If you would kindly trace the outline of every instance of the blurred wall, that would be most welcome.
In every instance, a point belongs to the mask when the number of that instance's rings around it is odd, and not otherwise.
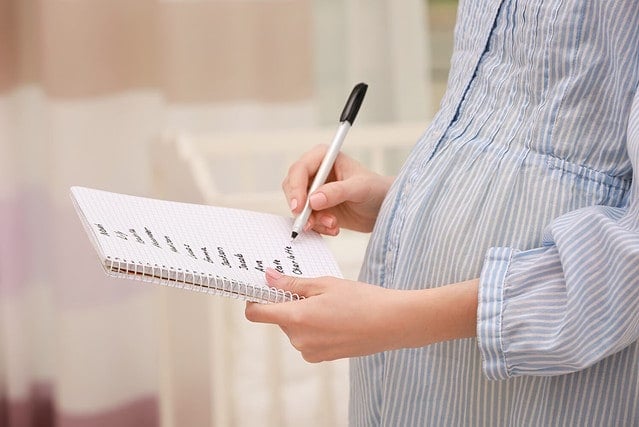
[[[166,315],[167,306],[180,311],[177,291],[106,279],[79,224],[68,197],[68,186],[81,185],[146,196],[151,188],[149,153],[162,132],[191,133],[332,126],[352,85],[360,80],[371,84],[366,105],[358,120],[365,124],[428,119],[430,95],[427,76],[426,11],[421,1],[305,0],[0,0],[0,425],[15,426],[47,425],[212,425],[217,418],[212,373],[185,370],[171,373],[183,377],[179,389],[172,386],[164,366],[181,366],[166,360],[180,356],[180,340],[189,340],[188,335],[169,338],[175,332]],[[227,419],[230,424],[241,425],[260,420],[272,425],[300,423],[304,418],[286,418],[287,408],[273,408],[263,396],[241,396],[260,403],[254,413]],[[197,360],[203,365],[221,349],[211,348],[211,353],[183,355],[185,360]],[[345,403],[341,401],[330,419],[343,425]],[[211,320],[193,316],[182,319],[198,328]]]

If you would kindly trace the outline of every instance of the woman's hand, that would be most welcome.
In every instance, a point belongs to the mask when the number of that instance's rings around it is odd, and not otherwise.
[[[305,229],[313,229],[322,234],[337,235],[341,227],[363,232],[371,232],[383,200],[393,180],[393,177],[385,177],[370,171],[353,159],[341,152],[337,157],[326,184],[322,185],[310,196],[310,203],[313,210]],[[283,189],[292,212],[296,215],[300,214],[306,201],[308,188],[327,150],[327,145],[319,145],[302,156],[299,160],[292,164],[282,184]]]
[[[438,341],[475,335],[477,302],[477,280],[437,288],[412,291],[391,290],[363,283],[330,277],[304,279],[285,276],[272,269],[267,269],[266,277],[270,286],[290,291],[306,298],[298,301],[275,304],[247,303],[245,314],[249,321],[276,324],[287,334],[292,345],[301,352],[304,359],[310,362],[317,362],[365,355],[393,349],[424,346]]]
[[[278,324],[288,336],[292,345],[301,352],[304,359],[310,362],[317,362],[347,357],[369,354],[397,347],[400,336],[405,332],[391,310],[395,303],[392,291],[363,283],[330,277],[304,279],[285,276],[274,270],[267,269],[267,280],[270,286],[290,291],[306,298],[297,301],[275,304],[247,303],[245,313],[248,320],[255,322]]]

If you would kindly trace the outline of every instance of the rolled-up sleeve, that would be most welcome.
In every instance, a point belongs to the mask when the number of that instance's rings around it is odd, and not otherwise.
[[[523,251],[512,248],[497,247],[488,250],[481,273],[480,282],[477,333],[485,373],[488,378],[501,379],[524,375],[558,375],[582,370],[619,351],[639,338],[639,95],[634,102],[629,122],[627,146],[634,170],[633,183],[626,203],[620,207],[594,206],[577,210],[558,217],[547,227],[542,247]]]

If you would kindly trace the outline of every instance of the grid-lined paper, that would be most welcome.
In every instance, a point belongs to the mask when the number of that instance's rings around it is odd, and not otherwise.
[[[341,276],[337,263],[320,235],[313,232],[302,233],[294,242],[289,241],[293,219],[275,215],[249,211],[152,199],[72,186],[71,194],[80,217],[105,267],[120,266],[130,274],[156,275],[160,282],[210,283],[210,278],[226,278],[235,283],[267,288],[263,270],[267,267],[275,268],[288,275],[300,277]]]

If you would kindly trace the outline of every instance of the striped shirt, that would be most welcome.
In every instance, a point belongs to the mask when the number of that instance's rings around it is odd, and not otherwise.
[[[632,106],[639,79],[639,0],[465,0],[460,3],[447,93],[433,122],[413,150],[385,200],[370,241],[360,280],[393,289],[420,289],[480,277],[477,338],[440,343],[422,348],[397,350],[351,360],[350,424],[365,426],[464,425],[509,426],[639,425],[639,185],[633,185],[633,164],[639,172],[639,96]]]

